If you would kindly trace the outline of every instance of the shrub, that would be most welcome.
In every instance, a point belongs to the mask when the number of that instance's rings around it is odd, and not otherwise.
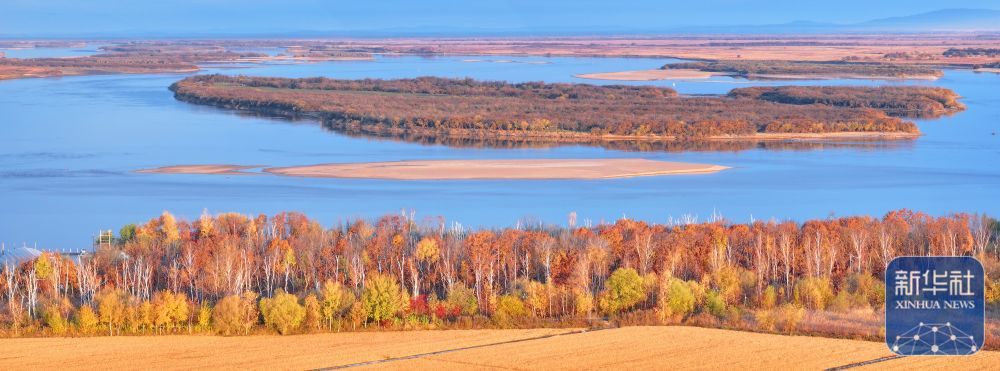
[[[460,308],[461,314],[470,316],[475,315],[478,311],[478,301],[473,290],[462,284],[455,284],[451,289],[445,302],[452,306]]]
[[[823,310],[826,306],[834,297],[832,287],[828,278],[807,277],[799,280],[795,285],[794,292],[795,303],[810,309],[819,310]]]
[[[226,336],[238,333],[247,334],[252,327],[258,322],[256,306],[254,302],[256,299],[256,295],[248,292],[242,296],[234,295],[227,296],[217,302],[212,312],[212,322],[213,326],[218,333]]]
[[[352,305],[355,301],[355,295],[338,282],[327,280],[324,284],[321,290],[321,295],[322,299],[320,303],[321,316],[326,320],[331,329],[335,320],[341,318]]]
[[[760,308],[769,310],[772,309],[777,305],[777,293],[775,288],[773,285],[769,285],[763,292],[760,301]]]
[[[882,307],[885,302],[885,286],[883,281],[867,273],[856,273],[849,275],[846,279],[846,290],[850,293],[855,296],[858,302],[854,305],[867,305],[876,308]]]
[[[593,311],[594,307],[594,297],[590,292],[582,290],[578,290],[574,292],[574,301],[575,313],[580,316],[587,316]]]
[[[509,327],[515,323],[518,320],[526,316],[528,312],[523,302],[518,297],[511,295],[504,295],[497,298],[496,310],[494,311],[492,319],[493,319],[494,323],[501,327]]]
[[[407,301],[399,285],[392,276],[379,274],[375,274],[368,278],[361,296],[361,301],[369,320],[375,323],[380,323],[393,318],[404,309]]]
[[[712,282],[722,300],[728,304],[734,304],[738,303],[742,296],[742,284],[739,270],[732,267],[726,266],[715,272],[712,276]]]
[[[773,310],[769,309],[762,309],[754,312],[754,318],[758,329],[766,331],[773,331],[775,328],[775,314]]]
[[[643,280],[635,270],[630,268],[619,268],[611,274],[606,283],[606,287],[599,300],[599,306],[604,313],[608,315],[614,315],[629,309],[646,299],[646,295],[643,286]]]
[[[1000,303],[1000,281],[996,281],[992,280],[988,277],[986,277],[985,292],[985,300],[987,304],[993,304]]]
[[[666,321],[673,319],[680,320],[692,313],[695,306],[695,296],[688,283],[682,280],[670,277],[666,279],[661,285],[658,297],[658,307],[661,320]]]
[[[44,322],[54,335],[63,335],[67,330],[67,323],[62,314],[57,308],[50,306],[44,310],[43,317]]]
[[[724,318],[727,314],[727,303],[721,294],[715,290],[709,290],[706,296],[705,305],[705,311],[718,318]]]
[[[265,298],[260,301],[260,310],[264,319],[265,325],[274,329],[283,335],[290,333],[298,328],[302,323],[306,315],[306,311],[304,307],[298,303],[298,299],[295,295],[284,292],[282,289],[278,289],[273,298]]]
[[[93,309],[90,305],[82,305],[76,315],[76,324],[80,332],[88,335],[93,332],[98,328],[99,320]]]
[[[114,329],[119,329],[124,325],[126,310],[126,303],[124,293],[116,289],[106,289],[95,298],[98,306],[98,317],[102,325],[107,326],[110,335],[114,335]]]
[[[790,334],[794,334],[805,313],[805,309],[795,304],[787,303],[777,309],[775,315],[775,323],[781,331]]]
[[[314,331],[319,329],[323,319],[319,302],[315,294],[309,294],[304,300],[305,315],[304,326],[309,331]]]
[[[530,310],[535,316],[544,316],[548,314],[549,304],[551,286],[534,280],[529,280],[522,285],[524,302]]]
[[[211,307],[207,304],[202,304],[199,308],[197,320],[199,331],[205,331],[210,330],[211,326],[212,311]]]
[[[352,329],[356,329],[359,325],[363,324],[368,316],[368,314],[364,306],[361,302],[354,302],[351,307],[349,313],[349,318],[352,325]]]
[[[188,304],[186,297],[183,293],[177,294],[166,289],[155,294],[152,301],[153,311],[153,323],[157,328],[161,327],[172,328],[187,320],[189,312]]]

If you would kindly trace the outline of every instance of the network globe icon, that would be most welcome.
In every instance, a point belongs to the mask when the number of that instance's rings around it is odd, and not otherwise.
[[[978,349],[975,337],[954,326],[950,322],[942,323],[921,323],[896,336],[891,350],[896,353],[912,355],[967,355],[975,353]]]

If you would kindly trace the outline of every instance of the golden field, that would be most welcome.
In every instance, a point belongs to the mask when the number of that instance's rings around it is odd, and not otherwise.
[[[239,337],[194,336],[51,338],[0,339],[0,369],[311,369],[374,362],[359,367],[383,369],[790,369],[825,369],[891,356],[884,343],[841,339],[763,334],[691,327],[670,326],[666,327],[631,327],[585,332],[569,329],[495,330],[448,330],[389,332],[363,332],[285,336],[264,335]],[[1000,366],[1000,353],[985,351],[970,357],[915,357],[891,359],[861,367],[879,369],[929,368],[996,369]]]

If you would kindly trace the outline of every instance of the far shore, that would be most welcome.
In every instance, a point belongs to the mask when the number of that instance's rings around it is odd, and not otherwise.
[[[433,160],[357,163],[335,163],[301,166],[263,168],[264,173],[285,176],[327,178],[353,178],[411,180],[458,180],[491,179],[603,179],[648,176],[715,173],[729,168],[721,165],[671,162],[641,159],[515,159],[511,160]],[[240,171],[261,166],[218,165],[177,165],[137,171],[144,173],[236,175],[249,174]]]
[[[892,80],[936,80],[940,76],[930,75],[885,76],[852,74],[752,74],[744,76],[731,73],[711,72],[692,69],[653,69],[649,70],[643,70],[597,73],[573,75],[579,78],[599,80],[626,81],[645,81],[668,80],[674,79],[679,80],[690,80],[707,79],[714,76],[726,76],[757,80],[822,80],[845,79]],[[994,72],[1000,71],[1000,69],[992,69],[997,71],[990,71],[990,69],[979,69],[975,71]]]

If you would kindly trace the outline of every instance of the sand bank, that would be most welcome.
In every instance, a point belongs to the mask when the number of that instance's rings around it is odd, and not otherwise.
[[[580,74],[573,76],[580,78],[602,80],[633,81],[648,81],[672,79],[706,79],[719,74],[715,73],[689,69],[653,69],[649,70],[624,71],[616,72]]]
[[[656,161],[643,159],[531,159],[527,160],[449,160],[327,164],[304,166],[267,168],[266,172],[279,175],[307,177],[365,178],[411,180],[452,179],[593,179],[682,174],[714,173],[728,168],[717,165]]]
[[[210,164],[206,165],[186,165],[166,166],[157,168],[138,170],[139,173],[154,173],[177,174],[206,174],[229,175],[253,175],[253,173],[243,172],[243,170],[261,167],[259,166],[227,165],[225,164]]]

